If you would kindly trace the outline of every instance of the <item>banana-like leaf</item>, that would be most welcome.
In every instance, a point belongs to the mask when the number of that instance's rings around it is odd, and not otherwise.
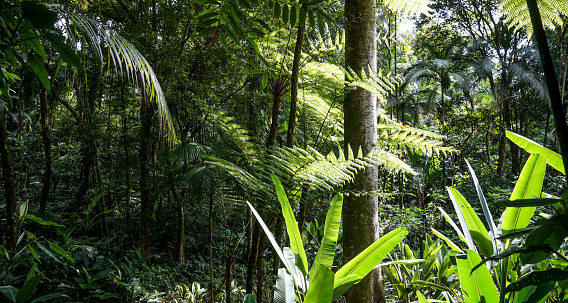
[[[461,226],[461,230],[464,237],[467,245],[470,250],[477,250],[468,226],[464,217],[463,211],[458,203],[456,198],[453,193],[450,189],[450,187],[446,187],[455,210],[459,221]]]
[[[278,271],[278,276],[275,287],[274,292],[274,303],[296,303],[296,298],[293,279],[291,275],[287,273],[285,268],[280,268]]]
[[[355,275],[360,277],[364,277],[379,264],[384,257],[399,243],[405,238],[408,232],[402,228],[398,228],[383,236],[354,258],[337,271],[335,275],[335,282],[351,275]]]
[[[360,277],[356,275],[349,275],[345,277],[338,279],[337,278],[337,273],[335,276],[334,283],[334,287],[332,300],[335,300],[345,293],[347,290],[355,284],[359,282],[363,277]]]
[[[549,281],[551,282],[541,284],[537,286],[530,286],[526,287],[515,293],[514,299],[514,303],[520,303],[529,302],[542,303],[546,302],[552,291],[555,285],[555,281]]]
[[[43,62],[34,55],[35,54],[29,53],[27,59],[28,57],[28,64],[37,77],[43,85],[48,91],[50,90],[50,86],[49,75],[43,64]]]
[[[462,241],[467,243],[465,236],[461,230],[446,212],[440,207],[438,207],[439,210],[442,214],[446,220],[454,229],[458,235],[458,236]]]
[[[503,200],[490,204],[493,206],[517,207],[525,207],[530,206],[532,207],[553,205],[563,201],[561,199],[553,198],[533,198],[531,199],[508,200]]]
[[[499,302],[499,295],[490,273],[486,266],[479,266],[475,271],[472,271],[475,265],[479,264],[481,260],[480,256],[473,250],[466,250],[466,254],[461,254],[456,256],[458,275],[465,298],[465,302],[469,302],[474,303],[478,302],[493,303]]]
[[[419,300],[419,303],[430,303],[430,301],[429,301],[423,296],[421,292],[417,290],[416,292]]]
[[[301,262],[297,265],[305,276],[309,275],[308,274],[308,266],[307,259],[303,245],[302,239],[298,227],[295,217],[283,187],[279,179],[272,175],[271,177],[276,187],[276,192],[282,208],[282,213],[284,217],[286,225],[287,232],[290,240],[290,247],[293,253],[300,258]]]
[[[539,154],[531,154],[531,155],[525,164],[512,193],[509,200],[527,199],[540,197],[541,193],[545,170],[546,170],[546,157]],[[523,229],[528,226],[529,222],[535,211],[535,207],[507,207],[503,215],[502,224],[502,234],[506,235],[517,230]]]
[[[556,252],[564,242],[565,238],[568,236],[568,232],[566,229],[566,224],[568,216],[564,215],[558,215],[548,219],[537,220],[536,225],[540,225],[536,229],[530,232],[523,246],[527,247],[536,246],[549,245]],[[521,260],[523,264],[535,264],[547,258],[552,253],[550,252],[537,251],[530,253],[521,255]]]
[[[445,236],[438,231],[433,228],[431,228],[431,231],[437,236],[446,242],[447,245],[454,250],[460,253],[464,253],[463,252],[455,243]]]
[[[307,303],[331,303],[333,295],[334,287],[334,274],[332,270],[324,265],[320,264],[315,274],[316,277],[310,281],[310,286],[306,294],[304,302]]]
[[[497,237],[497,228],[494,222],[491,212],[490,212],[485,198],[482,189],[476,176],[475,172],[467,160],[466,161],[469,169],[477,192],[484,215],[492,233],[491,236],[492,241],[495,242],[495,238]]]
[[[558,268],[553,268],[542,271],[534,271],[526,275],[521,277],[518,281],[510,284],[506,287],[505,291],[507,292],[518,291],[526,287],[533,285],[540,285],[538,284],[554,281],[560,281],[568,279],[568,271],[563,270]]]
[[[565,174],[565,170],[563,162],[561,155],[544,147],[537,143],[529,139],[515,133],[506,130],[506,136],[514,143],[528,152],[532,154],[538,154],[542,155],[546,157],[546,163],[550,165],[557,170],[563,174]]]
[[[319,266],[323,266],[329,269],[332,267],[336,249],[336,245],[339,231],[343,199],[342,195],[336,195],[332,200],[326,218],[323,237],[320,248],[312,265],[310,279],[310,285],[311,285],[320,271]]]
[[[456,204],[460,208],[455,211],[461,213],[466,224],[463,228],[467,228],[472,239],[480,252],[485,256],[490,256],[494,254],[494,250],[493,243],[485,227],[471,206],[458,190],[448,186],[448,191],[455,207]]]

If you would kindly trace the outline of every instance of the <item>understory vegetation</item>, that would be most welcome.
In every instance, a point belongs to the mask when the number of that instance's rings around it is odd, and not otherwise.
[[[566,122],[568,51],[568,4],[563,0],[410,0],[396,1],[260,0],[130,1],[116,0],[0,1],[0,302],[307,302],[359,302],[349,295],[370,280],[378,302],[568,302],[568,129]],[[362,68],[353,68],[349,56],[355,36],[363,34],[345,11],[366,1],[377,10],[370,15],[376,51]],[[345,213],[357,199],[369,199],[379,211],[364,211],[379,224],[374,232]],[[356,107],[352,92],[361,92],[371,98]],[[353,255],[354,238],[369,240]],[[361,177],[372,174],[372,188]],[[365,134],[353,130],[364,124]],[[371,124],[362,117],[371,113]]]

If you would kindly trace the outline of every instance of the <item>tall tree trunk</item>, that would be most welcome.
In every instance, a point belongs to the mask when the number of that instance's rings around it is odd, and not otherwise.
[[[0,153],[2,169],[2,177],[4,185],[6,208],[6,225],[7,245],[8,249],[14,249],[17,239],[17,203],[14,168],[14,164],[10,149],[4,114],[4,109],[0,105]]]
[[[266,142],[266,147],[269,148],[275,144],[276,135],[278,127],[279,121],[279,113],[281,101],[281,92],[278,87],[273,88],[273,101],[271,121],[271,126],[269,130],[269,135]],[[274,84],[278,86],[280,84]]]
[[[40,94],[40,115],[42,134],[43,143],[45,156],[45,170],[43,178],[43,184],[39,208],[39,213],[45,213],[47,207],[51,185],[52,169],[51,149],[50,134],[50,130],[48,110],[47,104],[48,94],[47,90],[43,88]]]
[[[305,24],[299,24],[298,27],[297,37],[295,47],[293,60],[291,80],[291,90],[290,109],[290,113],[288,125],[287,140],[287,147],[294,147],[294,138],[296,122],[297,106],[298,84],[299,72],[303,41],[305,29]],[[307,2],[302,5],[300,13],[304,16],[303,21],[307,13]]]
[[[144,96],[140,109],[141,128],[140,147],[140,157],[141,173],[140,180],[141,202],[141,251],[144,257],[148,257],[151,253],[151,230],[152,210],[150,186],[150,170],[149,166],[152,156],[152,147],[151,132],[154,113],[153,107],[147,96]]]
[[[556,75],[552,58],[538,8],[536,0],[527,0],[527,3],[534,31],[534,37],[537,43],[538,48],[548,89],[549,90],[551,107],[555,122],[558,141],[565,169],[568,169],[568,126],[566,122],[566,116],[565,109],[562,103],[562,97],[560,94],[560,89]]]
[[[376,0],[345,0],[345,32],[346,36],[345,55],[346,68],[350,68],[359,74],[368,67],[376,75]],[[347,152],[349,144],[355,151],[361,146],[364,156],[371,152],[376,152],[377,138],[376,97],[368,91],[358,88],[348,88],[344,104],[344,129],[345,135],[344,148]],[[345,197],[343,218],[344,236],[344,257],[346,262],[352,259],[375,241],[378,237],[378,205],[376,196],[368,195],[358,196],[350,195]],[[351,288],[346,294],[348,303],[354,303],[385,302],[380,269],[377,268],[358,284]],[[368,167],[357,174],[353,183],[348,185],[348,190],[363,191],[374,191],[378,190],[377,167]]]

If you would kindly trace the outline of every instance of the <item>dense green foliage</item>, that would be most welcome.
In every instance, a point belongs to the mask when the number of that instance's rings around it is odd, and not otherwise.
[[[377,73],[346,68],[344,1],[203,0],[189,1],[11,1],[0,0],[0,302],[333,302],[380,264],[387,302],[562,302],[568,300],[568,245],[566,164],[568,160],[566,119],[568,52],[568,5],[563,0],[492,0],[386,1],[377,3]],[[380,239],[352,260],[344,260],[342,197],[377,197]],[[377,96],[377,149],[365,154],[360,146],[344,145],[344,102],[347,92],[361,88]],[[377,166],[378,190],[362,190],[349,186],[362,171]]]

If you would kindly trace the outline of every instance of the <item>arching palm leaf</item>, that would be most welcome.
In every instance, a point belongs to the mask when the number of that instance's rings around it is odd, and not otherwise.
[[[91,50],[91,54],[98,60],[102,67],[106,57],[104,53],[106,48],[114,66],[122,73],[124,72],[135,82],[140,83],[145,93],[153,100],[157,102],[160,119],[160,123],[165,134],[169,141],[173,142],[175,139],[175,133],[172,120],[159,82],[155,73],[150,65],[144,57],[136,48],[133,44],[129,42],[113,30],[91,19],[85,17],[77,13],[66,10],[63,6],[53,5],[48,7],[59,14],[60,20],[64,28],[60,29],[72,40],[74,46],[80,46],[78,39],[84,39]]]

